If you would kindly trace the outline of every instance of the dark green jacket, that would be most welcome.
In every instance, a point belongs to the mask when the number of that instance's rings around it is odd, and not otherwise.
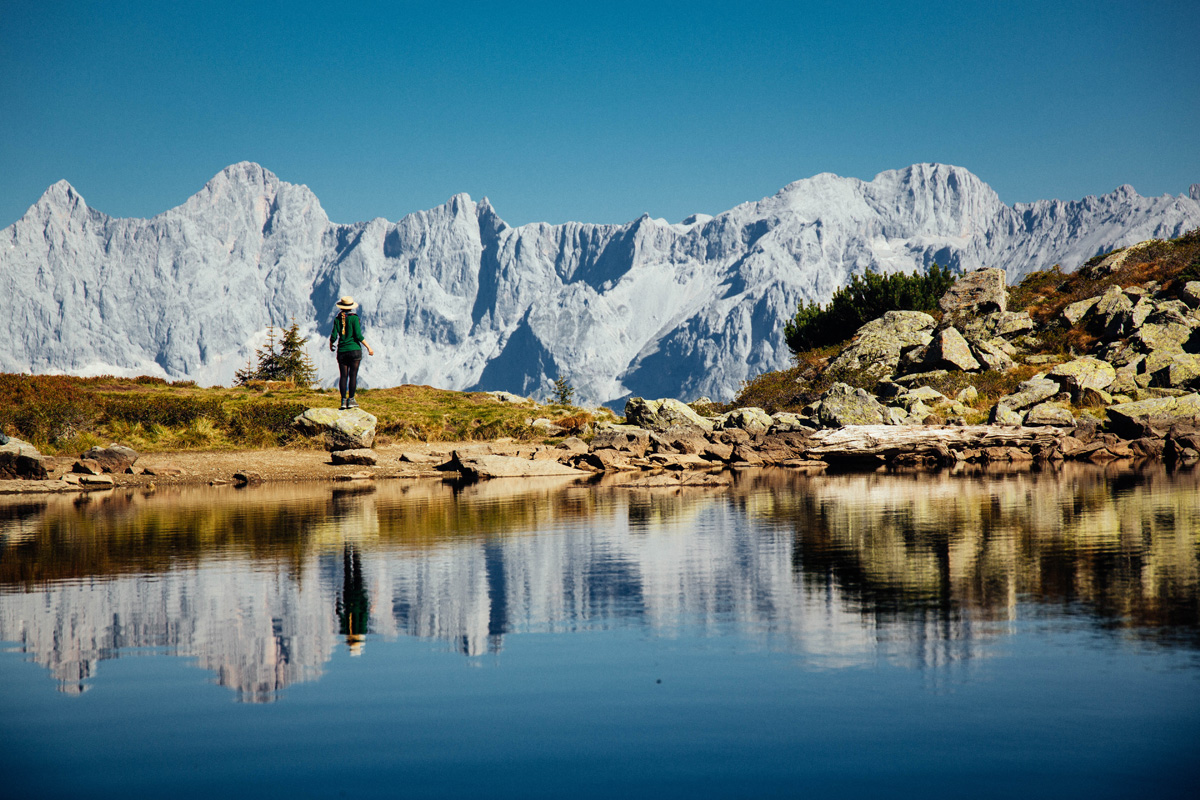
[[[361,351],[361,343],[364,339],[358,314],[351,312],[340,312],[334,320],[333,328],[329,337],[330,345],[337,343],[337,352]]]

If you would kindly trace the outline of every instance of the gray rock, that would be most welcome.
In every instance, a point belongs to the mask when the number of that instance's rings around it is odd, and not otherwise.
[[[1189,281],[1184,286],[1180,292],[1180,299],[1193,309],[1200,307],[1200,281]]]
[[[550,437],[562,435],[567,429],[554,423],[550,420],[545,418],[539,418],[528,422],[531,428],[544,436]]]
[[[1016,426],[1023,425],[1025,416],[1022,412],[1013,409],[1006,406],[1002,403],[998,403],[992,410],[990,417],[990,423],[997,425],[1012,425]]]
[[[954,371],[975,371],[981,369],[982,365],[972,354],[971,349],[966,340],[956,328],[950,327],[938,331],[927,346],[919,351],[920,355],[913,357],[914,366],[920,371],[943,369]]]
[[[952,316],[1007,311],[1007,289],[1006,274],[1003,269],[980,269],[966,274],[960,278],[956,282],[939,301],[939,308],[946,314]]]
[[[40,452],[32,444],[13,437],[6,437],[7,441],[0,445],[0,479],[46,480],[49,475]]]
[[[352,449],[335,451],[330,453],[331,463],[335,465],[352,465],[375,466],[377,463],[377,457],[373,450],[369,449]]]
[[[532,460],[500,455],[465,455],[455,451],[452,458],[452,468],[462,473],[464,477],[481,479],[511,477],[556,476],[582,476],[588,473],[567,466],[552,460]]]
[[[1072,326],[1077,325],[1100,300],[1100,296],[1096,296],[1069,304],[1064,308],[1062,314],[1065,320]]]
[[[1106,389],[1116,381],[1116,370],[1110,363],[1091,357],[1085,356],[1059,365],[1051,369],[1047,377],[1058,382],[1077,401],[1085,389]]]
[[[611,425],[597,430],[591,444],[591,450],[610,449],[629,453],[636,457],[642,457],[650,448],[650,431],[634,425]]]
[[[1054,397],[1061,391],[1060,384],[1043,376],[1036,376],[1018,385],[1018,391],[1001,399],[999,403],[1014,409],[1025,409]]]
[[[532,403],[531,399],[506,391],[491,391],[483,393],[490,395],[500,402],[503,403],[523,405]]]
[[[1194,393],[1179,397],[1166,397],[1142,400],[1110,406],[1107,410],[1108,428],[1124,438],[1131,439],[1149,435],[1162,436],[1174,425],[1200,425],[1200,394]]]
[[[139,454],[131,448],[113,442],[108,447],[104,448],[97,446],[91,448],[80,456],[81,459],[87,459],[98,463],[104,472],[111,473],[119,473],[123,472],[137,461]]]
[[[763,409],[755,407],[736,408],[720,417],[719,421],[714,424],[714,430],[722,430],[734,428],[739,428],[753,434],[758,433],[766,433],[771,427],[773,423],[772,417],[766,413]]]
[[[798,414],[787,412],[777,412],[771,415],[772,422],[769,433],[779,433],[811,430],[818,425],[811,419]]]
[[[848,425],[883,424],[885,420],[886,410],[874,397],[861,388],[854,388],[842,383],[836,383],[823,394],[818,401],[816,417],[823,427],[840,427]]]
[[[79,474],[83,474],[98,475],[104,472],[102,465],[98,462],[91,459],[81,458],[72,464],[72,472]]]
[[[1158,323],[1148,322],[1140,327],[1131,338],[1140,348],[1144,352],[1148,353],[1156,350],[1165,350],[1180,351],[1193,335],[1193,329],[1187,324],[1180,322],[1172,322]]]
[[[897,395],[895,403],[908,411],[916,402],[935,405],[948,400],[946,396],[929,386],[920,386],[920,387],[904,391]]]
[[[1015,363],[1008,353],[992,341],[977,340],[970,342],[971,353],[985,369],[999,371],[1006,371],[1015,367]]]
[[[1193,389],[1200,388],[1200,355],[1182,352],[1161,354],[1160,350],[1150,355],[1158,358],[1148,358],[1152,386],[1177,389]]]
[[[1034,406],[1025,414],[1024,423],[1027,426],[1075,427],[1075,419],[1069,409],[1053,403],[1043,403]]]
[[[250,485],[262,483],[263,479],[260,473],[254,471],[242,470],[234,473],[232,477],[235,483],[239,485]]]
[[[713,423],[700,415],[681,401],[674,399],[647,400],[636,397],[627,401],[625,408],[625,415],[627,423],[651,430],[663,430],[680,425],[691,426],[710,433],[713,429]]]
[[[360,409],[341,410],[328,408],[313,408],[305,411],[293,420],[293,426],[300,432],[310,437],[323,436],[326,449],[332,451],[370,448],[373,443],[378,418]]]
[[[931,339],[936,322],[932,316],[918,311],[890,311],[859,328],[851,342],[830,362],[829,367],[835,374],[861,372],[877,379],[893,375],[900,361],[902,352],[907,349],[927,345]]]

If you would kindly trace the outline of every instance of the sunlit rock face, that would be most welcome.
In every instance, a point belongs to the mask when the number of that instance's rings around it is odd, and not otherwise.
[[[746,378],[789,363],[782,330],[800,300],[823,302],[852,276],[868,270],[911,271],[938,262],[963,270],[1003,267],[1010,281],[1058,262],[1068,271],[1098,252],[1152,238],[1170,238],[1200,225],[1200,194],[1143,198],[1126,185],[1103,197],[1006,206],[988,186],[963,168],[928,163],[882,173],[870,182],[824,174],[790,184],[771,197],[675,224],[644,217],[624,225],[560,224],[506,225],[489,203],[458,194],[444,205],[391,221],[333,224],[307,186],[286,183],[254,163],[228,167],[185,203],[150,219],[114,219],[94,209],[65,181],[52,185],[21,219],[0,232],[0,290],[7,301],[9,334],[0,341],[0,371],[146,374],[224,384],[266,338],[266,326],[297,323],[309,334],[326,335],[337,297],[350,293],[360,300],[366,333],[379,355],[363,364],[363,385],[428,384],[451,389],[477,388],[546,396],[562,375],[585,401],[618,403],[628,396],[730,397]],[[314,341],[310,347],[328,384],[337,373],[333,361]]]

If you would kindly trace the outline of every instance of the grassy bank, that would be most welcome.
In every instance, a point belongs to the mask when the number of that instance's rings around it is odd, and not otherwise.
[[[293,417],[311,407],[337,407],[340,397],[333,391],[303,389],[287,384],[262,384],[236,388],[198,387],[190,382],[169,383],[157,378],[78,377],[0,374],[0,427],[5,433],[29,441],[46,454],[76,454],[94,445],[121,442],[142,452],[315,446],[290,430]],[[378,418],[377,441],[384,444],[395,440],[460,441],[500,438],[541,439],[545,435],[528,425],[531,418],[548,418],[574,430],[591,420],[591,415],[571,406],[539,406],[502,403],[489,394],[440,390],[425,386],[405,386],[383,389],[359,389],[360,406]]]

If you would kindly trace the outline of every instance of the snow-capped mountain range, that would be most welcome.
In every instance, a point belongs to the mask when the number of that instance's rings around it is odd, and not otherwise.
[[[870,182],[824,174],[790,184],[773,196],[674,224],[645,216],[624,225],[574,223],[508,226],[485,199],[456,194],[444,205],[391,221],[333,224],[309,188],[285,182],[254,162],[229,166],[182,205],[148,219],[115,219],[91,208],[67,181],[53,184],[22,218],[0,232],[0,296],[5,297],[7,334],[0,343],[0,372],[149,375],[226,385],[265,339],[267,327],[299,322],[326,383],[337,371],[324,346],[339,295],[352,294],[362,303],[363,329],[378,355],[363,362],[363,385],[427,384],[443,388],[505,390],[542,399],[561,375],[590,403],[618,403],[629,396],[729,399],[748,377],[789,364],[782,329],[800,300],[824,302],[855,273],[910,271],[938,262],[962,270],[1002,266],[1011,281],[1058,262],[1069,271],[1099,252],[1151,238],[1172,238],[1200,225],[1200,184],[1186,195],[1145,198],[1126,185],[1100,197],[1006,206],[989,186],[964,168],[925,163],[879,174]]]

